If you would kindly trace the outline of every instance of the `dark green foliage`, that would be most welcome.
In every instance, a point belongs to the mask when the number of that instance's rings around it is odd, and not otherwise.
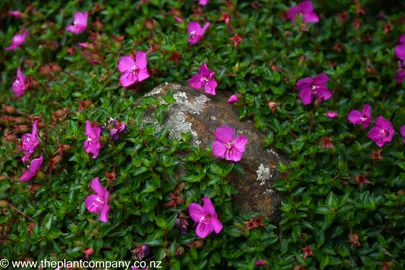
[[[304,26],[281,20],[282,15],[293,4],[282,0],[256,1],[261,7],[255,11],[251,1],[233,1],[229,7],[222,1],[211,0],[200,18],[193,15],[197,1],[153,0],[148,3],[117,1],[50,1],[34,1],[31,9],[21,1],[1,1],[1,74],[0,103],[16,108],[20,113],[0,112],[0,131],[3,141],[0,150],[0,199],[12,205],[0,209],[0,257],[18,260],[25,258],[56,260],[78,260],[84,256],[83,249],[94,248],[90,260],[134,260],[135,243],[149,245],[152,251],[144,259],[161,260],[166,269],[253,269],[258,259],[266,260],[272,269],[291,269],[302,264],[307,269],[381,269],[384,263],[395,269],[405,269],[405,235],[405,167],[404,144],[398,130],[405,122],[405,88],[394,80],[398,64],[393,49],[405,29],[403,16],[404,4],[370,0],[361,1],[366,14],[356,14],[357,5],[351,1],[313,1],[321,22]],[[231,185],[228,175],[236,167],[212,157],[211,150],[191,147],[186,133],[182,140],[167,139],[167,130],[157,131],[153,125],[141,125],[142,116],[149,107],[160,106],[154,115],[162,122],[166,108],[153,98],[140,98],[143,92],[163,82],[187,82],[204,61],[215,72],[219,90],[244,96],[236,106],[242,119],[254,119],[256,128],[268,135],[264,145],[285,152],[291,164],[276,164],[284,176],[274,187],[284,194],[280,223],[274,225],[264,218],[265,227],[247,231],[244,223],[257,213],[241,215],[231,203],[231,195],[237,192]],[[41,116],[40,145],[33,156],[45,155],[41,173],[30,183],[22,183],[18,180],[24,168],[17,142],[7,140],[8,131],[20,138],[23,133],[16,130],[20,124],[9,118],[24,117],[23,124],[31,128],[30,116]],[[188,234],[182,235],[175,225],[176,217],[191,202],[201,203],[203,195],[211,198],[224,228],[220,234],[213,233],[201,243],[195,234],[191,218]],[[379,115],[391,120],[396,131],[393,141],[385,145],[381,153],[383,160],[372,160],[373,153],[379,149],[367,136],[367,131],[349,123],[346,116],[351,109],[361,110],[364,104],[371,104],[373,120]],[[135,91],[118,86],[119,78],[117,63],[120,57],[136,51],[147,51],[153,43],[155,50],[148,54],[148,67],[153,76],[140,84]],[[117,141],[111,140],[105,130],[103,148],[95,161],[84,150],[85,120],[106,123],[110,117],[126,123],[129,131]],[[326,72],[331,79],[327,84],[334,94],[331,100],[304,107],[295,87],[296,80]],[[83,202],[85,197],[92,193],[88,185],[95,176],[111,191],[109,223],[101,223],[96,215],[88,212]],[[211,23],[202,40],[194,47],[187,44],[187,22],[193,21],[203,22],[203,16]],[[89,11],[89,31],[77,36],[64,31],[76,11]],[[19,66],[32,80],[30,90],[20,99],[15,99],[11,86]],[[5,52],[14,34],[24,28],[30,29],[24,48]],[[171,200],[170,195],[182,181],[185,189],[179,193],[186,201],[175,208],[163,205]],[[178,24],[170,13],[172,7],[178,9],[186,22]],[[10,10],[26,11],[26,17],[19,20],[5,14]],[[231,13],[230,27],[220,20],[221,10]],[[230,39],[236,32],[244,39],[236,49]],[[322,137],[329,137],[335,148],[322,149]],[[90,100],[94,103],[80,112],[78,100]],[[371,182],[360,187],[355,179],[363,174]],[[312,246],[314,255],[304,259],[302,248]],[[178,65],[168,58],[176,51],[181,55]],[[108,181],[104,173],[116,170],[116,180]],[[324,116],[327,111],[336,111],[339,115],[335,120]],[[93,48],[81,49],[77,42],[92,43]],[[187,171],[183,178],[177,170],[181,162]],[[55,154],[61,145],[70,145],[70,150]],[[61,118],[52,115],[63,108],[68,110]],[[277,109],[272,113],[268,101],[277,102]],[[347,18],[340,22],[337,15],[346,11]],[[62,160],[54,164],[50,161],[61,154]],[[126,35],[122,43],[112,37]],[[49,70],[50,62],[62,70]],[[383,31],[388,23],[392,24],[392,31]],[[169,103],[174,98],[169,95],[164,99]],[[31,217],[36,225],[30,231]],[[97,17],[103,26],[95,25]],[[360,246],[353,242],[357,235]]]

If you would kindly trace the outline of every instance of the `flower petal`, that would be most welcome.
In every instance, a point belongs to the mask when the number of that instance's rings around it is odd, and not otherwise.
[[[396,80],[398,83],[402,83],[405,77],[405,70],[400,70],[396,72]]]
[[[223,126],[216,129],[214,136],[216,139],[217,140],[225,144],[231,142],[232,142],[234,135],[234,131],[232,127],[228,126]]]
[[[245,147],[248,141],[248,138],[240,135],[236,137],[233,143],[233,147],[235,147],[239,152],[243,153],[245,151]]]
[[[332,97],[332,93],[331,92],[327,87],[322,86],[318,88],[316,94],[317,92],[317,97],[321,100],[327,100],[331,98]]]
[[[212,226],[214,230],[217,234],[223,229],[223,225],[222,224],[218,219],[216,215],[214,215],[213,217],[212,215],[211,222]]]
[[[189,33],[194,32],[196,32],[198,34],[200,33],[202,29],[201,28],[200,24],[197,22],[190,22],[188,25],[188,31]]]
[[[124,72],[120,77],[120,82],[123,87],[127,87],[137,82],[138,77],[134,75],[127,71],[128,72]]]
[[[214,155],[221,158],[225,158],[226,151],[227,149],[223,143],[218,141],[214,141],[212,144],[212,151]]]
[[[26,170],[22,173],[22,174],[20,178],[20,181],[27,181],[31,179],[35,174],[28,169]]]
[[[199,222],[205,215],[205,213],[202,206],[198,204],[194,203],[191,203],[188,207],[189,214],[190,216],[195,222]]]
[[[135,59],[136,64],[139,69],[145,69],[147,65],[147,60],[146,53],[141,51],[140,51],[136,53],[136,61]]]
[[[40,157],[32,160],[30,164],[29,170],[30,169],[35,175],[40,168],[43,162],[43,156],[44,155],[40,154]]]
[[[300,92],[299,93],[300,98],[305,106],[306,105],[307,105],[311,103],[313,99],[312,90],[310,88],[306,88],[308,89],[303,90]]]
[[[214,207],[212,203],[210,198],[208,197],[204,197],[202,198],[203,204],[203,210],[207,212],[212,215],[216,215],[216,212]]]
[[[319,22],[319,18],[317,14],[313,12],[309,13],[304,13],[304,22],[307,23],[315,23]]]
[[[237,162],[241,160],[242,156],[243,153],[238,151],[237,149],[233,148],[231,150],[226,153],[225,159],[231,161]]]
[[[317,85],[323,85],[327,83],[330,79],[326,74],[322,73],[323,74],[320,74],[315,77],[314,78],[313,83]]]
[[[305,15],[305,13],[309,13],[314,11],[314,7],[312,2],[310,1],[304,1],[299,4],[300,11],[301,10]]]
[[[90,186],[92,190],[96,192],[98,196],[104,197],[105,193],[103,192],[105,192],[104,187],[100,184],[99,179],[97,176],[96,178],[94,178],[91,182]]]
[[[208,236],[213,231],[213,227],[212,227],[211,223],[206,224],[200,223],[199,222],[196,229],[196,233],[200,238],[204,238]]]
[[[356,124],[360,124],[361,122],[361,116],[362,116],[360,112],[356,110],[351,110],[353,111],[350,111],[348,115],[348,119],[351,123]]]
[[[202,88],[203,84],[201,80],[201,75],[199,74],[197,74],[193,76],[192,77],[189,81],[190,86],[193,88],[198,89]]]
[[[208,27],[210,26],[210,23],[208,22],[206,22],[201,30],[200,35],[203,35]]]
[[[397,57],[398,58],[402,60],[405,60],[405,44],[402,44],[395,47],[395,53]]]
[[[90,121],[88,119],[86,122],[86,136],[90,137],[91,138],[95,138],[96,136],[93,131],[93,129]]]
[[[311,89],[313,83],[313,79],[309,77],[307,78],[301,79],[297,81],[296,86],[297,89],[302,90]]]
[[[88,211],[94,213],[98,213],[101,211],[100,204],[98,201],[99,200],[99,196],[95,194],[92,194],[86,197],[84,202]]]
[[[118,67],[118,68],[120,72],[124,72],[132,68],[135,64],[135,62],[132,57],[128,56],[124,56],[119,60]]]
[[[146,68],[139,70],[138,77],[138,81],[141,82],[146,79],[150,77],[150,76]]]
[[[204,90],[205,88],[205,93],[213,95],[216,95],[216,91],[217,83],[215,80],[212,80],[208,81],[205,85]]]
[[[300,7],[297,5],[292,6],[288,11],[287,14],[287,18],[292,21],[295,21],[295,16],[300,13]]]
[[[405,137],[405,125],[403,125],[400,129],[400,133],[402,137]]]

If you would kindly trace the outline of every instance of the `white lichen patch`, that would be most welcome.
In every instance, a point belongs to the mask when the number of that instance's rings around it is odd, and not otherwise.
[[[279,159],[280,159],[279,154],[278,156],[278,152],[277,154],[273,149],[269,148],[271,149],[266,149],[267,152],[270,153],[274,155]]]
[[[169,131],[169,137],[175,139],[181,139],[183,133],[192,133],[192,144],[197,147],[202,142],[198,140],[198,136],[197,132],[192,129],[192,125],[189,121],[188,123],[185,113],[196,114],[200,114],[203,110],[205,103],[209,100],[206,96],[202,94],[195,98],[190,102],[188,98],[187,93],[183,91],[178,91],[181,89],[181,85],[176,84],[172,84],[172,88],[177,91],[173,94],[173,98],[177,101],[171,104],[170,104],[166,113],[167,117],[163,125],[167,127]],[[162,84],[151,91],[144,96],[152,96],[161,94],[164,84]],[[144,122],[152,123],[157,124],[157,121],[155,120],[153,115],[144,117]]]
[[[218,119],[214,116],[209,117],[212,119],[210,120],[216,121]]]
[[[267,180],[271,179],[273,177],[272,172],[270,167],[262,164],[260,164],[257,171],[256,170],[257,176],[257,181],[260,181],[260,185],[265,185]]]
[[[268,196],[272,195],[275,191],[272,189],[266,189],[263,193],[263,194]]]
[[[162,94],[162,90],[165,88],[163,87],[168,85],[167,81],[166,83],[160,85],[155,88],[149,92],[144,95],[145,96],[153,96],[157,95]],[[173,90],[177,90],[181,88],[181,85],[177,84],[171,84],[171,88],[173,88]],[[163,103],[165,103],[164,100]]]

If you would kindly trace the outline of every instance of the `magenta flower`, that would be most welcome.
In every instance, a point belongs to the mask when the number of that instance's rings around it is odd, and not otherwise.
[[[310,77],[299,80],[296,84],[296,86],[300,92],[299,91],[299,95],[304,105],[307,105],[311,103],[313,99],[313,94],[317,97],[319,101],[327,100],[331,98],[332,94],[325,84],[329,81],[329,77],[325,74],[320,74],[315,77]]]
[[[32,160],[28,168],[28,169],[23,172],[21,178],[20,176],[20,181],[27,181],[29,180],[36,175],[40,168],[42,164],[43,160],[43,156],[44,155],[40,154],[40,157]]]
[[[405,77],[405,34],[402,34],[400,38],[400,43],[399,45],[395,47],[395,53],[398,59],[399,59],[398,64],[399,69],[396,73],[396,79],[398,83],[402,83]]]
[[[265,264],[264,260],[261,259],[256,262],[256,266],[261,267],[263,267]]]
[[[37,130],[37,126],[38,120],[35,120],[32,127],[32,133],[27,133],[22,136],[22,150],[26,153],[24,157],[22,159],[23,162],[26,162],[34,151],[35,149],[38,145],[39,144]]]
[[[365,104],[363,108],[362,112],[355,110],[350,111],[348,115],[348,120],[352,123],[356,125],[357,124],[361,124],[363,129],[367,128],[368,126],[371,122],[371,114],[370,105],[366,104]]]
[[[98,178],[97,177],[92,180],[90,185],[92,190],[97,193],[96,194],[92,194],[86,197],[85,200],[85,204],[88,211],[99,214],[99,217],[100,221],[104,222],[108,222],[108,213],[110,208],[109,203],[109,193],[106,188],[104,188],[100,183]]]
[[[228,100],[227,99],[227,103],[232,104],[238,102],[238,98],[237,95],[233,94],[235,95],[230,96]]]
[[[120,123],[119,122],[115,120],[113,123],[115,126],[114,128],[110,130],[110,136],[111,136],[113,140],[117,140],[118,138],[119,133],[124,133],[126,130],[126,124],[124,122]]]
[[[76,12],[73,17],[73,25],[70,25],[66,27],[66,30],[74,34],[79,34],[86,30],[88,21],[88,12]]]
[[[208,0],[199,0],[199,5],[204,6],[208,4]]]
[[[214,78],[215,76],[215,72],[208,69],[207,65],[203,62],[199,69],[199,74],[194,75],[189,81],[189,83],[191,87],[197,89],[201,89],[203,86],[205,90],[205,93],[209,94],[216,95],[216,91],[217,83]]]
[[[189,32],[188,42],[191,44],[197,44],[204,34],[205,30],[209,27],[210,23],[208,22],[205,23],[202,29],[200,25],[198,22],[190,22],[188,25],[188,34]]]
[[[9,11],[8,14],[16,18],[20,18],[22,13],[19,11]]]
[[[93,154],[93,159],[97,158],[98,155],[101,148],[100,138],[101,128],[97,127],[92,127],[90,121],[86,121],[86,136],[88,137],[84,144],[85,151],[88,153]]]
[[[327,117],[331,118],[332,119],[337,117],[339,115],[335,112],[330,111],[326,113]]]
[[[27,87],[26,81],[26,77],[22,74],[22,72],[20,68],[18,68],[17,72],[17,76],[15,80],[12,85],[13,91],[18,99],[20,97],[24,94]]]
[[[400,133],[401,135],[404,139],[404,144],[405,142],[405,125],[403,125],[400,129]]]
[[[402,83],[405,77],[405,63],[402,63],[400,67],[401,69],[396,72],[396,80],[398,83]]]
[[[238,135],[234,140],[234,131],[232,127],[226,126],[221,127],[217,128],[214,135],[216,139],[212,144],[212,151],[215,156],[223,158],[227,160],[236,162],[240,161],[245,150],[245,147],[248,141],[246,137]]]
[[[376,143],[378,147],[383,147],[385,143],[390,142],[391,142],[392,139],[394,135],[394,129],[392,125],[389,120],[384,119],[382,116],[378,116],[376,120],[376,125],[367,133],[368,137]]]
[[[307,0],[306,0],[297,5],[296,5],[290,8],[287,13],[287,17],[290,21],[295,22],[296,17],[299,16],[303,16],[303,22],[306,23],[314,23],[319,22],[319,18],[317,14],[314,11],[314,7],[311,1]]]
[[[121,85],[124,87],[130,86],[138,81],[141,82],[146,79],[150,76],[147,70],[147,60],[145,52],[140,51],[136,53],[136,60],[129,56],[125,56],[120,59],[118,65],[118,69],[122,74],[120,78]]]
[[[218,234],[222,230],[223,226],[221,222],[218,219],[216,214],[215,209],[209,197],[203,197],[203,208],[200,204],[192,203],[188,206],[188,210],[191,218],[198,224],[196,229],[196,233],[200,238],[204,238],[214,231]]]
[[[4,50],[8,50],[7,51],[18,49],[17,48],[24,44],[25,41],[29,31],[27,30],[26,30],[22,33],[24,34],[17,34],[12,38],[11,45]]]

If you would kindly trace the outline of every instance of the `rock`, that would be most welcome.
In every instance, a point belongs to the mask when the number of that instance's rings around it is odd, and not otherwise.
[[[260,212],[276,223],[279,217],[278,212],[281,200],[280,194],[273,189],[272,185],[279,176],[279,172],[275,168],[279,161],[286,163],[287,159],[272,149],[264,149],[262,144],[265,138],[264,134],[255,129],[251,121],[240,121],[238,115],[230,104],[227,103],[227,97],[220,93],[215,96],[205,94],[195,89],[175,83],[165,83],[157,87],[145,95],[159,97],[160,93],[164,95],[172,88],[176,102],[169,105],[163,126],[168,128],[170,137],[180,139],[182,133],[191,132],[192,136],[191,144],[204,148],[211,144],[214,138],[213,134],[218,127],[227,125],[233,127],[237,135],[243,135],[249,139],[246,149],[241,161],[239,162],[245,171],[245,175],[237,174],[235,171],[232,176],[232,184],[238,189],[239,193],[233,197],[233,202],[239,206],[242,213],[256,212]],[[144,122],[158,124],[152,113],[144,118]],[[160,102],[164,102],[160,97]]]

